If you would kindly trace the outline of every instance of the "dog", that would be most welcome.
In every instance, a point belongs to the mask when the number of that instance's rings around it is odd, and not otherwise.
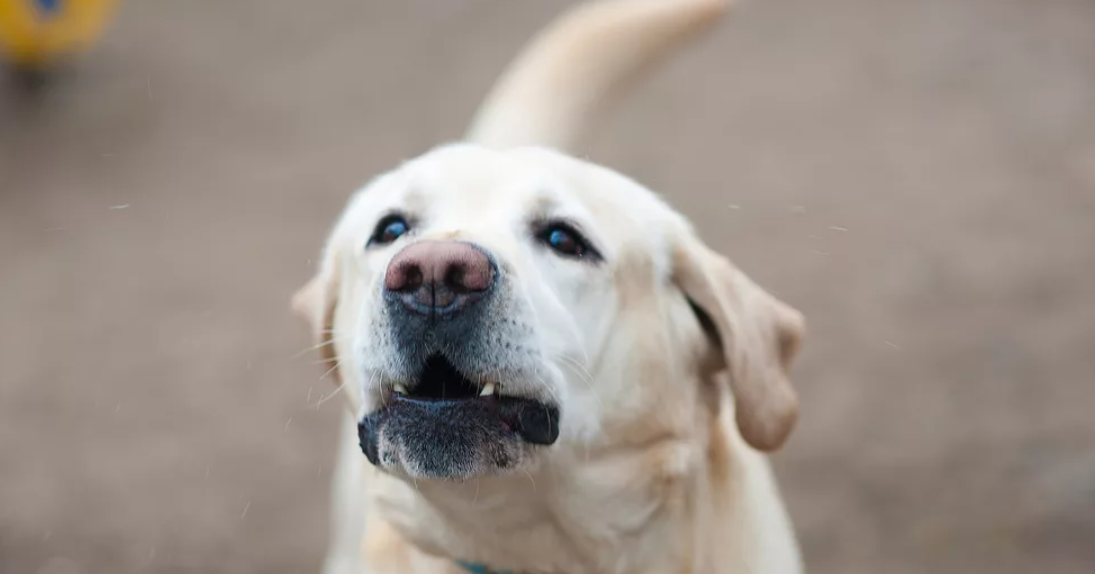
[[[788,374],[804,335],[804,318],[704,244],[687,220],[651,191],[624,175],[565,154],[605,103],[673,50],[712,26],[728,8],[722,0],[613,0],[574,7],[532,40],[486,98],[464,142],[440,146],[372,180],[353,196],[328,238],[317,273],[294,297],[293,307],[308,320],[323,361],[345,391],[347,407],[332,497],[331,541],[325,565],[326,574],[458,574],[463,572],[553,574],[651,573],[788,574],[803,570],[798,545],[765,454],[782,446],[796,422],[799,404]]]

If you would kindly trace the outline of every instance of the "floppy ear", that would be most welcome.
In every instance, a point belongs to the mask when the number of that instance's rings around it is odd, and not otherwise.
[[[728,369],[736,406],[735,419],[746,443],[761,451],[775,451],[785,442],[798,418],[798,398],[789,380],[789,370],[804,333],[804,321],[801,314],[763,290],[722,256],[712,251],[690,231],[681,234],[674,248],[673,267],[675,282],[715,329],[715,336]]]
[[[332,339],[333,335],[334,312],[337,304],[338,283],[336,270],[332,261],[326,261],[319,272],[307,283],[294,294],[291,305],[295,314],[306,322],[312,332],[314,342],[326,369],[330,369],[331,376],[336,385],[340,384],[339,375],[335,366],[335,351]]]

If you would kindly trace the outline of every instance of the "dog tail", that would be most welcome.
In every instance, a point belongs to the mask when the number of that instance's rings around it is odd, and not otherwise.
[[[581,129],[604,103],[661,61],[662,57],[708,28],[725,12],[730,0],[604,0],[579,6],[565,13],[530,41],[497,82],[481,106],[466,136],[468,141],[498,148],[526,145],[542,145],[564,150],[575,143]]]

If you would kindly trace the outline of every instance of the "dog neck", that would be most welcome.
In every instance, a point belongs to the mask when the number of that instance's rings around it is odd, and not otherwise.
[[[565,435],[530,468],[506,475],[477,478],[461,483],[402,479],[378,472],[372,489],[377,513],[423,553],[484,566],[491,571],[535,574],[674,573],[740,571],[726,568],[741,559],[741,545],[735,540],[749,492],[740,483],[740,456],[761,456],[745,450],[733,421],[733,404],[726,386],[693,369],[694,359],[669,362],[624,360],[625,355],[658,357],[660,347],[693,348],[669,337],[682,332],[698,339],[703,335],[693,323],[654,330],[630,323],[634,315],[619,318],[620,330],[599,353],[609,365],[633,365],[630,369],[596,371],[597,387],[608,396],[630,397],[634,402],[599,413],[599,429]],[[625,392],[632,385],[662,391],[637,394]],[[671,405],[663,401],[668,392],[674,395]]]
[[[712,470],[711,461],[723,464],[728,453],[709,453],[711,441],[682,437],[661,437],[646,445],[603,450],[591,449],[588,454],[570,448],[549,458],[537,469],[502,477],[486,477],[461,483],[403,480],[379,473],[373,486],[374,504],[381,517],[421,551],[482,568],[472,571],[541,574],[591,574],[605,572],[698,572],[706,562],[703,538],[710,536],[711,517],[717,513],[711,480],[726,469]]]

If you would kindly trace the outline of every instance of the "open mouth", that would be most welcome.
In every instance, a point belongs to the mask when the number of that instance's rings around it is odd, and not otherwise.
[[[394,394],[411,399],[426,401],[448,401],[478,399],[487,399],[497,396],[501,386],[496,382],[471,380],[453,366],[443,355],[436,354],[429,357],[419,378],[410,388],[403,384],[393,385]]]
[[[501,382],[466,375],[444,356],[437,354],[426,359],[416,380],[394,385],[385,405],[359,420],[358,431],[363,452],[373,464],[391,468],[401,466],[417,477],[450,478],[468,477],[480,473],[511,468],[520,460],[528,445],[552,445],[559,436],[559,410],[556,405],[526,396],[501,395]]]

